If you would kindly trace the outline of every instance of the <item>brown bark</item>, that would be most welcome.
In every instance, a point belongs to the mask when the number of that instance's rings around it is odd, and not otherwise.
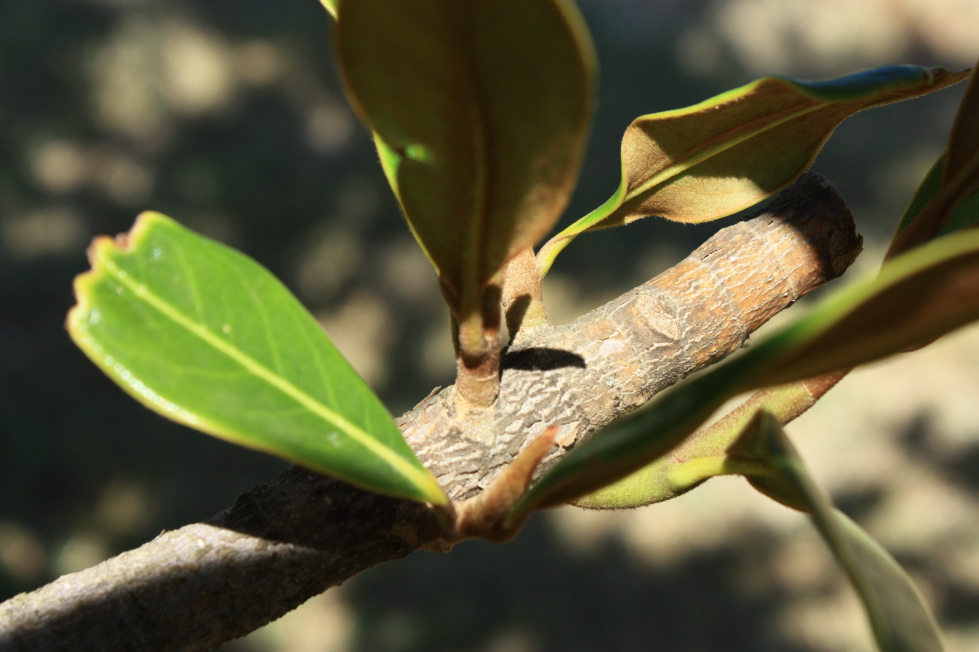
[[[674,268],[564,327],[542,327],[503,357],[499,399],[492,407],[459,413],[452,386],[429,397],[398,421],[410,444],[455,500],[477,495],[515,458],[523,445],[555,425],[557,446],[544,461],[544,469],[574,444],[612,420],[638,407],[660,390],[738,349],[755,329],[804,294],[842,273],[858,254],[861,245],[845,203],[829,183],[814,175],[803,177],[758,217],[721,231]],[[332,479],[296,468],[240,497],[233,507],[207,521],[162,534],[144,546],[0,604],[0,650],[209,650],[283,615],[309,598],[377,564],[397,559],[439,539],[435,515],[422,505],[366,493]]]
[[[542,294],[542,278],[538,264],[532,249],[528,248],[518,254],[508,262],[505,273],[502,301],[505,319],[511,341],[518,345],[518,339],[531,337],[538,328],[547,324],[547,317]]]

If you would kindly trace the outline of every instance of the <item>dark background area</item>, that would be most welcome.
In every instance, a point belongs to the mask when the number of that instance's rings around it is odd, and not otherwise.
[[[448,323],[433,273],[414,243],[382,176],[368,135],[345,106],[331,52],[329,17],[316,0],[0,0],[0,599],[28,590],[227,507],[236,495],[286,469],[286,463],[173,425],[130,399],[73,347],[63,327],[74,276],[87,268],[84,251],[91,236],[126,231],[140,210],[159,210],[258,259],[295,291],[396,415],[453,378]],[[422,554],[369,572],[226,650],[290,650],[800,650],[871,649],[859,609],[806,522],[731,481],[715,482],[679,501],[633,514],[587,514],[565,509],[536,517],[517,541],[506,548],[468,542],[449,555]],[[601,74],[595,123],[580,183],[562,226],[602,203],[618,186],[620,134],[637,115],[686,106],[769,73],[816,79],[889,63],[918,63],[963,69],[979,55],[979,11],[970,3],[905,0],[778,2],[767,0],[583,0],[580,4],[597,43]],[[979,385],[979,339],[971,330],[927,355],[853,376],[794,431],[820,480],[908,566],[934,604],[955,651],[979,646],[979,424],[969,403]],[[839,128],[813,167],[841,187],[868,241],[861,268],[871,270],[919,179],[941,151],[962,87],[856,116]],[[731,220],[691,227],[649,218],[631,226],[581,237],[559,257],[544,292],[553,318],[566,321],[656,274]]]

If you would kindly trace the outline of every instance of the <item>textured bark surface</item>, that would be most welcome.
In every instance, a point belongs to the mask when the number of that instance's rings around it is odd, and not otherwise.
[[[504,356],[499,399],[490,409],[461,409],[451,386],[429,397],[398,421],[410,444],[454,499],[471,497],[488,485],[530,439],[555,424],[558,444],[540,468],[553,464],[566,450],[612,420],[640,406],[659,391],[739,348],[756,328],[806,293],[841,274],[861,250],[846,203],[828,182],[807,174],[757,217],[721,231],[678,265],[565,327],[541,327]],[[0,650],[209,650],[274,620],[313,596],[377,564],[396,559],[437,540],[439,532],[433,514],[422,505],[366,493],[329,478],[296,468],[240,497],[233,507],[207,521],[162,534],[144,546],[0,604]]]

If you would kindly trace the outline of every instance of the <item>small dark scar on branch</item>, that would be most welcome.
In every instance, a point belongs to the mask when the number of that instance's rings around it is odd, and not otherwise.
[[[547,371],[570,367],[581,368],[586,368],[585,360],[581,355],[565,350],[533,347],[505,353],[501,365],[501,370],[512,369],[530,371]]]

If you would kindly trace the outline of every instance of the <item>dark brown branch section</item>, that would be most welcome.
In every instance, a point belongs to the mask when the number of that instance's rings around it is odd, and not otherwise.
[[[553,424],[558,445],[543,465],[551,464],[570,447],[610,421],[638,407],[657,392],[739,348],[755,329],[801,296],[844,272],[861,248],[845,202],[828,182],[809,174],[781,195],[762,215],[723,230],[672,269],[565,327],[542,327],[504,357],[499,399],[492,408],[462,410],[451,387],[427,399],[399,420],[407,439],[454,499],[471,497],[487,486],[529,440]],[[297,467],[240,497],[233,507],[210,520],[165,533],[143,546],[0,605],[0,651],[209,650],[274,620],[313,596],[377,564],[397,559],[437,540],[438,530],[430,511],[418,504],[370,494]]]

